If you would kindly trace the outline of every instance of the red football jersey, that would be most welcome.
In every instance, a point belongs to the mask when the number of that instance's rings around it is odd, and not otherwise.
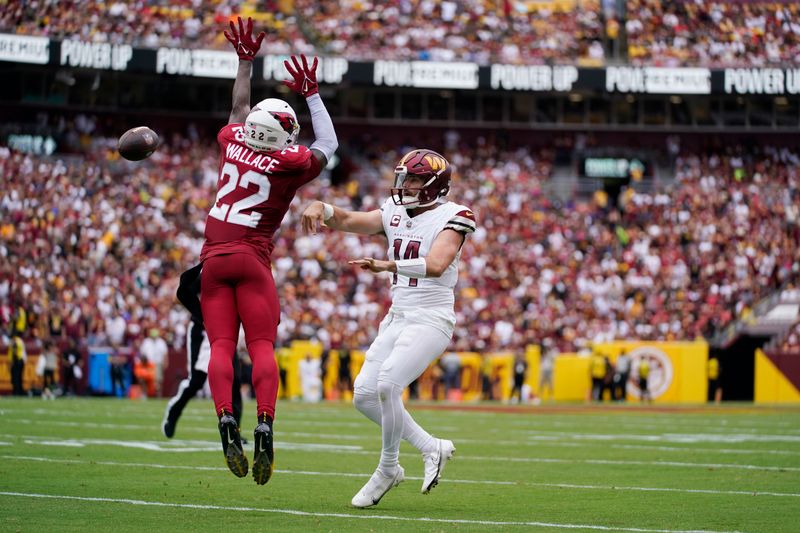
[[[220,165],[216,199],[206,220],[205,235],[206,240],[201,253],[201,261],[214,256],[239,252],[254,255],[268,266],[273,245],[272,239],[299,188],[319,175],[321,168],[316,158],[308,147],[295,145],[281,151],[267,152],[255,152],[244,144],[244,124],[229,124],[221,129],[217,137],[220,148]]]

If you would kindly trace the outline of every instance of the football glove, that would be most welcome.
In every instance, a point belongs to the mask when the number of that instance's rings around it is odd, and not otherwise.
[[[288,61],[284,61],[285,67],[293,79],[291,80],[284,80],[283,83],[295,92],[306,98],[318,93],[318,83],[316,77],[316,71],[318,64],[318,58],[315,57],[311,66],[309,67],[306,57],[301,54],[302,67],[295,56],[291,56],[292,66]]]
[[[231,43],[234,47],[240,60],[252,61],[259,50],[265,34],[262,30],[258,35],[254,41],[252,35],[253,27],[253,23],[252,19],[248,17],[246,28],[241,17],[237,17],[238,21],[238,32],[232,20],[230,23],[230,32],[224,31],[224,35]]]

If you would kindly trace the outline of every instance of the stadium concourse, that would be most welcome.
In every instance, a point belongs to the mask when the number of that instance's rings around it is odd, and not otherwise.
[[[266,2],[222,0],[217,2],[173,1],[57,1],[53,2],[10,0],[0,15],[0,31],[25,35],[42,35],[57,39],[77,38],[95,42],[124,43],[151,49],[163,46],[225,49],[227,44],[217,28],[236,13],[253,17],[268,34],[262,49],[269,54],[303,53],[345,56],[352,60],[408,59],[518,64],[567,63],[601,64],[607,59],[629,58],[632,63],[665,66],[760,66],[796,63],[800,54],[800,23],[797,4],[788,0],[733,2],[698,0],[690,2],[669,2],[657,0],[628,0],[619,12],[613,2],[594,0],[514,1],[471,0],[405,0],[397,2],[348,1],[271,0]]]
[[[798,154],[785,148],[732,145],[712,152],[682,153],[675,161],[676,180],[662,190],[646,193],[625,189],[618,199],[601,197],[555,204],[541,192],[553,173],[552,149],[504,149],[484,139],[476,144],[460,143],[446,153],[457,170],[453,193],[475,210],[480,230],[465,245],[457,301],[458,325],[451,348],[461,351],[521,350],[550,338],[562,352],[582,351],[593,343],[633,337],[645,340],[689,340],[710,335],[747,314],[760,298],[795,282],[800,265],[800,183]],[[0,193],[0,256],[0,328],[8,333],[21,307],[27,314],[26,338],[33,348],[54,335],[78,338],[85,345],[103,344],[124,318],[126,345],[137,347],[151,327],[162,326],[166,340],[179,349],[189,317],[173,299],[179,273],[198,259],[204,221],[216,182],[217,154],[210,141],[173,134],[147,162],[135,164],[118,159],[114,140],[88,130],[80,154],[43,158],[0,148],[0,170],[4,176],[26,175],[27,179],[10,181]],[[283,295],[279,342],[313,338],[330,347],[366,348],[390,297],[386,280],[361,273],[345,264],[351,257],[382,256],[386,245],[380,240],[324,231],[315,237],[301,234],[298,215],[311,200],[322,197],[338,205],[375,209],[387,194],[394,160],[408,148],[355,139],[343,144],[354,168],[351,181],[335,188],[325,178],[301,190],[277,237],[273,269]],[[82,127],[91,129],[89,117],[78,117]]]

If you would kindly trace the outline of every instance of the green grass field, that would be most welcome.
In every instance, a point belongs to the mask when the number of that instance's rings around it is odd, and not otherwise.
[[[380,451],[380,431],[348,404],[279,403],[276,426],[276,473],[266,486],[257,486],[251,478],[236,479],[225,466],[210,400],[194,400],[183,415],[174,440],[166,440],[159,431],[165,402],[98,399],[61,399],[54,401],[4,398],[0,400],[0,526],[3,531],[434,531],[494,531],[498,530],[682,532],[687,531],[800,532],[800,408],[757,408],[741,405],[718,408],[612,408],[574,406],[513,409],[441,409],[412,404],[410,411],[425,428],[454,440],[458,449],[441,482],[428,496],[420,494],[422,460],[405,442],[400,454],[407,480],[387,494],[377,507],[365,510],[350,508],[349,501],[375,468]],[[253,416],[247,418],[242,433],[252,436]]]

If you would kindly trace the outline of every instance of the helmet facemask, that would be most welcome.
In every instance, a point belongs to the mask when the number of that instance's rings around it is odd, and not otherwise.
[[[415,178],[424,180],[423,176],[413,174],[409,175],[405,166],[398,166],[395,170],[395,185],[391,190],[392,199],[396,205],[401,205],[407,208],[427,207],[434,204],[439,198],[439,194],[432,195],[429,188],[438,176],[435,174],[431,175],[428,180],[423,182],[421,186],[415,187],[409,187],[405,186],[405,180]]]
[[[395,170],[395,180],[394,185],[391,189],[391,195],[394,203],[409,208],[427,207],[433,205],[442,197],[448,195],[451,168],[445,159],[437,153],[430,150],[414,150],[403,157]],[[422,181],[421,185],[414,187],[405,186],[406,180],[416,178]]]

